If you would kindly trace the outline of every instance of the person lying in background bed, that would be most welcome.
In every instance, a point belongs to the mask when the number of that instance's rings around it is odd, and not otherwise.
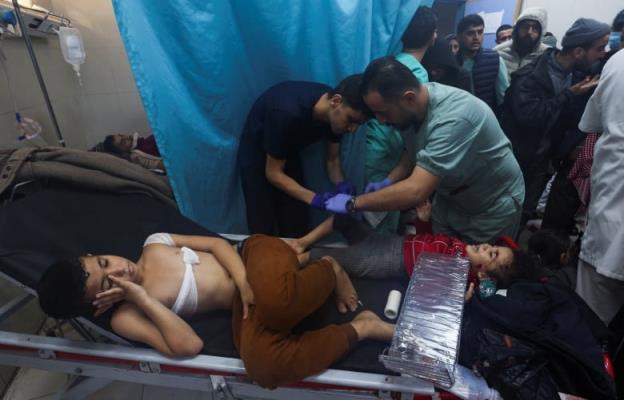
[[[156,143],[155,137],[152,134],[145,137],[142,137],[136,132],[131,135],[120,133],[106,136],[102,144],[107,152],[115,153],[123,157],[128,157],[133,150],[138,150],[146,154],[156,157],[162,157]]]
[[[154,172],[165,173],[165,168],[163,160],[156,144],[154,136],[140,137],[136,131],[133,135],[123,134],[119,134],[107,135],[104,141],[97,144],[90,149],[90,151],[109,153],[139,165]]]
[[[61,260],[53,264],[43,275],[37,289],[42,310],[54,318],[70,318],[91,313],[101,314],[117,303],[122,303],[113,311],[111,325],[114,332],[128,339],[145,343],[167,356],[193,356],[203,349],[203,341],[181,317],[221,309],[232,309],[233,339],[249,376],[261,386],[272,388],[299,380],[324,370],[351,350],[358,341],[366,339],[391,340],[395,326],[382,321],[371,311],[361,311],[351,322],[296,334],[291,333],[292,328],[323,304],[334,291],[339,312],[356,311],[358,304],[358,296],[348,276],[337,262],[330,257],[311,260],[303,269],[291,248],[280,239],[256,234],[238,245],[238,250],[222,238],[156,233],[146,239],[142,254],[136,263],[122,257],[110,255],[91,255]]]
[[[411,276],[418,255],[425,251],[455,256],[467,257],[471,265],[469,281],[477,287],[481,279],[487,279],[499,289],[507,288],[514,279],[533,279],[538,277],[542,270],[536,257],[518,249],[517,244],[510,237],[503,237],[497,242],[502,245],[478,244],[470,245],[456,238],[443,234],[430,234],[431,226],[429,222],[431,214],[431,204],[427,202],[416,209],[420,221],[417,235],[401,235],[375,232],[362,221],[347,215],[335,215],[330,217],[306,235],[298,239],[284,239],[296,252],[303,265],[310,259],[326,256],[332,256],[350,276],[376,278],[407,278]],[[350,246],[341,248],[311,247],[317,242],[334,231],[341,232]],[[424,226],[426,233],[422,232]]]

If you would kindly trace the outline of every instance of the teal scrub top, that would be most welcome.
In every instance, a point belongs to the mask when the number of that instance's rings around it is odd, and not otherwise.
[[[370,119],[366,125],[366,159],[365,163],[366,179],[367,182],[376,182],[384,180],[398,163],[400,159],[405,145],[402,137],[399,131],[387,125],[381,124],[375,119]],[[399,53],[395,58],[411,70],[415,77],[422,83],[426,83],[429,81],[427,71],[415,57],[406,53]],[[389,212],[382,222],[374,228],[378,232],[397,232],[399,217],[399,212]]]
[[[510,85],[508,75],[507,68],[504,61],[499,58],[499,68],[496,81],[495,94],[496,94],[497,104],[502,104],[504,100],[504,96],[506,91]],[[472,70],[474,66],[474,60],[469,58],[465,58],[462,68],[472,76]],[[473,83],[471,79],[471,92],[475,92],[474,91]]]
[[[444,204],[444,215],[434,219],[434,228],[445,232],[450,225],[453,232],[473,242],[477,240],[484,242],[496,239],[488,235],[499,235],[501,220],[519,217],[520,207],[524,199],[524,183],[520,169],[512,151],[511,144],[503,132],[494,114],[488,106],[466,91],[435,83],[424,84],[429,94],[429,103],[427,113],[414,138],[415,163],[440,179],[433,206]],[[467,231],[480,233],[466,235]]]

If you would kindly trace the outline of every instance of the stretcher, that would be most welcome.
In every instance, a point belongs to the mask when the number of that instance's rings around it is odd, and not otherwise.
[[[217,393],[221,398],[320,399],[447,398],[447,393],[437,393],[432,383],[413,377],[401,376],[386,369],[378,360],[388,344],[373,341],[360,343],[353,352],[326,371],[289,386],[271,390],[262,389],[246,377],[244,367],[232,343],[230,312],[214,312],[195,316],[188,321],[205,343],[200,355],[190,358],[168,358],[138,343],[131,343],[116,335],[110,330],[110,314],[98,318],[84,317],[68,321],[85,340],[77,340],[0,331],[0,364],[56,371],[72,376],[59,394],[59,398],[70,399],[83,398],[113,381],[123,381]],[[34,288],[41,274],[59,256],[94,254],[114,254],[136,260],[139,256],[144,239],[153,232],[208,235],[212,233],[179,214],[176,210],[142,194],[115,194],[86,190],[33,183],[10,194],[0,209],[0,273],[4,278],[23,289],[23,294],[0,307],[0,321],[17,312],[35,296]],[[365,307],[382,316],[387,293],[394,288],[404,292],[408,281],[355,279],[353,283]],[[336,311],[333,299],[303,321],[296,329],[306,330],[332,323],[348,322],[354,315],[342,316]],[[242,236],[224,235],[231,241],[239,240]]]

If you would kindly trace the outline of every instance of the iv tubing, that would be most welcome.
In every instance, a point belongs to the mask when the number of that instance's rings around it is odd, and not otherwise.
[[[45,102],[57,136],[58,138],[58,142],[62,147],[66,147],[66,145],[58,124],[52,105],[49,98],[48,92],[43,79],[32,45],[30,37],[28,33],[28,29],[23,20],[20,7],[17,0],[12,0],[12,1],[20,28],[30,57],[42,92],[44,97]]]

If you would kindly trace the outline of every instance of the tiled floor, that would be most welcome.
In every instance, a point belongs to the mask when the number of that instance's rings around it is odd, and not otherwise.
[[[5,393],[4,400],[30,400],[51,399],[56,392],[66,384],[67,378],[65,374],[53,373],[46,371],[31,369],[20,369],[10,386]]]
[[[31,333],[37,332],[45,318],[38,306],[37,301],[31,301],[17,312],[0,323],[0,330],[12,332]],[[23,293],[23,290],[17,287],[13,284],[0,277],[0,306],[4,305]],[[10,383],[16,372],[16,368],[10,366],[0,365],[0,395],[4,392],[6,387]]]

